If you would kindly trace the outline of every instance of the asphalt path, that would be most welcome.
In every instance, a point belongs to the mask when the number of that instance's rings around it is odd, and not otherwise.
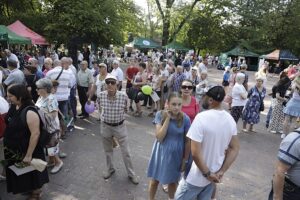
[[[153,143],[155,139],[154,134],[155,128],[152,122],[152,118],[146,116],[150,111],[143,107],[144,111],[142,118],[137,118],[130,115],[126,115],[126,123],[128,130],[129,143],[134,167],[136,173],[140,179],[139,185],[133,185],[128,179],[119,148],[115,149],[114,156],[114,162],[116,169],[116,173],[108,180],[102,179],[102,171],[106,169],[105,158],[100,135],[100,123],[96,120],[99,113],[94,113],[89,119],[83,120],[78,119],[74,132],[69,133],[67,139],[61,144],[62,148],[68,155],[64,160],[64,165],[62,169],[58,174],[50,175],[50,182],[43,189],[43,199],[48,200],[140,200],[146,200],[148,196],[148,179],[146,174]],[[270,190],[272,177],[277,151],[281,140],[279,135],[275,135],[267,132],[264,121],[270,102],[270,97],[266,97],[265,102],[266,109],[261,115],[261,123],[254,127],[257,133],[251,134],[239,133],[241,148],[237,159],[229,170],[225,175],[221,184],[218,184],[218,200],[261,200],[266,199]],[[0,196],[4,200],[14,200],[25,199],[25,196],[7,194],[5,182],[0,182]],[[216,83],[222,83],[222,71],[211,68],[209,70],[209,80]],[[267,93],[270,93],[272,85],[278,80],[278,76],[270,77],[266,83]],[[159,186],[156,198],[157,200],[169,199]],[[255,83],[254,76],[254,72],[249,72],[249,84],[251,88]],[[241,129],[242,121],[237,124],[240,131]]]

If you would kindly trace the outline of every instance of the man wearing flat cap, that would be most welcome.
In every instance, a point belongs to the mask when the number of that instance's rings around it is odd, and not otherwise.
[[[99,96],[99,104],[101,108],[101,131],[102,141],[106,157],[107,170],[103,174],[103,178],[106,179],[110,178],[115,172],[115,169],[113,165],[113,148],[112,143],[113,137],[117,139],[119,143],[121,150],[123,159],[127,172],[129,180],[134,184],[139,184],[138,179],[133,170],[131,156],[129,152],[128,139],[127,129],[125,123],[125,114],[127,111],[127,104],[128,98],[126,94],[118,91],[118,80],[114,75],[108,74],[105,79],[106,91],[101,92]]]
[[[203,108],[208,110],[198,114],[194,120],[186,136],[191,139],[191,152],[193,160],[192,166],[186,178],[181,180],[176,192],[175,197],[176,200],[184,200],[193,199],[210,200],[215,189],[215,183],[220,183],[223,176],[237,157],[239,150],[239,141],[238,141],[236,124],[231,115],[222,108],[221,104],[225,96],[225,92],[222,86],[214,86],[208,90],[203,99]]]

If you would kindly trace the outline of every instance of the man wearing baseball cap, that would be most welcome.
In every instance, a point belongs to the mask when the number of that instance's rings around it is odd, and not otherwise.
[[[99,96],[99,104],[101,108],[101,131],[102,141],[104,149],[106,156],[107,170],[103,174],[103,178],[106,179],[110,178],[115,172],[115,169],[113,165],[113,148],[112,144],[113,140],[113,137],[117,139],[119,143],[121,150],[124,163],[127,170],[128,177],[130,181],[134,184],[139,184],[138,179],[133,170],[131,156],[129,152],[128,139],[127,129],[125,123],[125,114],[127,111],[127,106],[128,98],[126,94],[122,92],[118,91],[118,80],[114,75],[108,74],[105,79],[106,91],[101,92]]]
[[[215,188],[215,183],[220,183],[223,176],[237,157],[239,150],[239,141],[238,141],[236,124],[231,115],[222,108],[222,102],[225,96],[225,92],[222,86],[214,86],[208,90],[203,99],[203,107],[208,110],[198,114],[194,120],[186,136],[191,139],[191,152],[193,159],[192,166],[186,178],[181,180],[176,192],[175,197],[176,200],[198,199],[205,200],[210,200]]]

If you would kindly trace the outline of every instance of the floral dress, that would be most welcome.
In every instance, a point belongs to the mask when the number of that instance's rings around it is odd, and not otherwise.
[[[256,87],[254,87],[250,89],[247,102],[245,106],[243,111],[242,116],[243,121],[248,123],[249,124],[255,124],[259,123],[260,119],[260,111],[259,111],[261,103],[265,97],[266,93],[266,89],[264,87],[260,93]]]

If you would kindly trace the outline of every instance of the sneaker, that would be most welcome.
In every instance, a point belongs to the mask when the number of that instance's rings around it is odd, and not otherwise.
[[[55,174],[59,172],[63,166],[63,162],[59,162],[61,163],[57,166],[54,166],[52,170],[51,171],[50,170],[51,174]]]
[[[166,184],[162,184],[162,188],[165,193],[168,193],[168,185]]]
[[[273,134],[276,134],[277,132],[273,130],[269,131]]]
[[[287,135],[282,133],[281,135],[281,139],[284,139],[286,136]]]
[[[131,182],[136,185],[139,184],[139,181],[137,176],[135,175],[131,176],[128,177]]]
[[[103,177],[104,179],[108,179],[115,173],[115,169],[111,169],[107,171],[104,171],[103,173]]]

